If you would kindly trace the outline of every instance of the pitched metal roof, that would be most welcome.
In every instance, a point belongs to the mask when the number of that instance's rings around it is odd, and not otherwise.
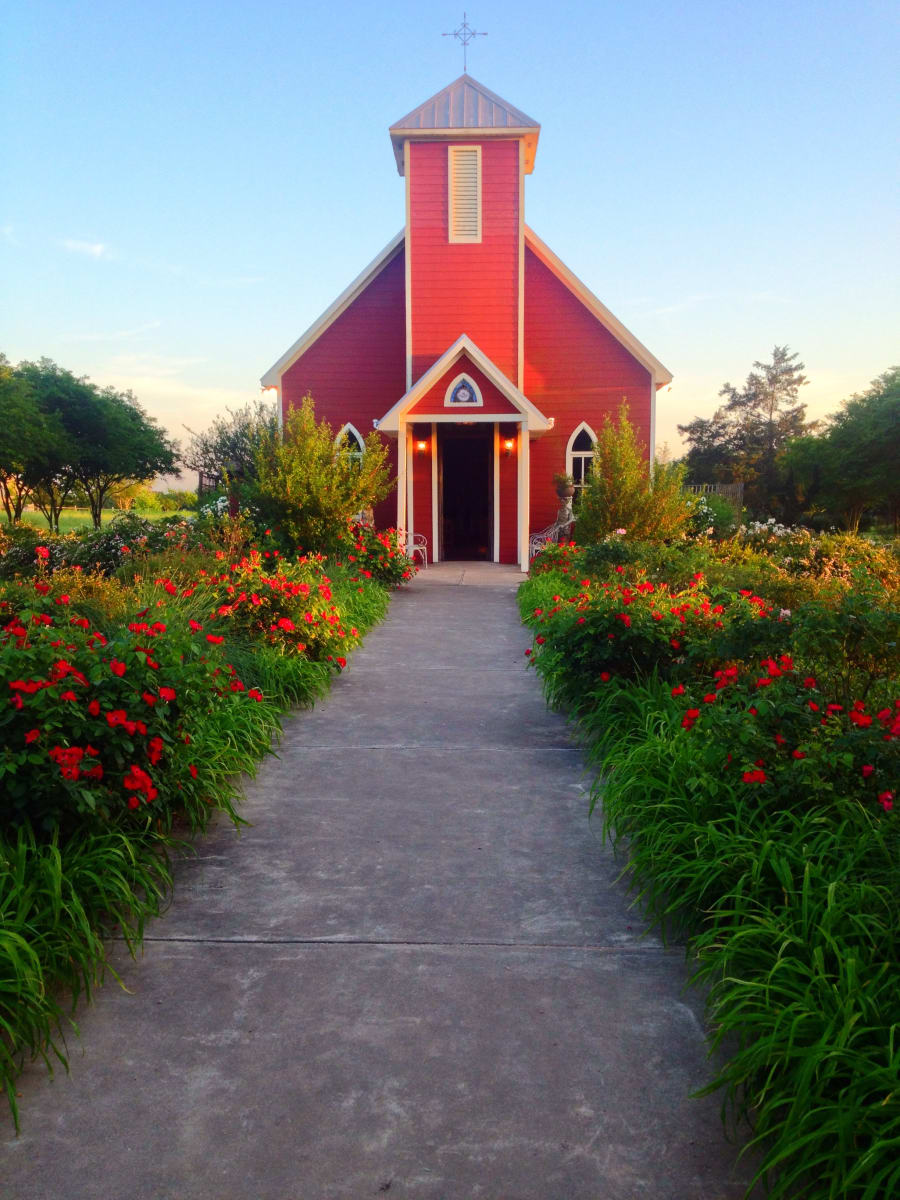
[[[462,136],[475,131],[485,137],[514,132],[525,136],[526,150],[526,172],[531,172],[540,128],[539,124],[467,74],[463,75],[392,125],[390,130],[399,172],[403,175],[403,143],[412,132],[428,138],[457,134]]]

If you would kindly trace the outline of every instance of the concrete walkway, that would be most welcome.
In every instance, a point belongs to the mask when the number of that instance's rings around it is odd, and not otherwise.
[[[239,835],[221,822],[179,868],[175,901],[166,917],[152,925],[142,959],[114,954],[128,992],[109,982],[79,1018],[83,1037],[71,1043],[72,1075],[29,1070],[20,1084],[23,1135],[0,1142],[0,1197],[7,1200],[347,1200],[384,1195],[440,1200],[485,1196],[491,1200],[712,1200],[741,1197],[747,1173],[722,1135],[717,1101],[687,1098],[708,1077],[698,1004],[684,992],[684,954],[646,938],[616,877],[618,866],[587,821],[582,764],[561,717],[548,713],[523,653],[530,639],[519,624],[513,595],[521,576],[509,568],[454,564],[430,568],[393,600],[388,622],[373,632],[321,705],[288,721],[278,758],[264,762],[241,811],[254,825]]]

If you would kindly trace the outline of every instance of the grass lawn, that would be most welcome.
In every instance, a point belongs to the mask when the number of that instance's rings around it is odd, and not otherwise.
[[[66,533],[92,527],[90,512],[87,508],[67,508],[61,513],[59,525],[60,533]],[[183,517],[194,515],[186,510],[175,512],[146,511],[134,509],[135,514],[145,519],[158,520],[165,516],[179,516]],[[24,512],[21,521],[45,530],[49,528],[46,518],[39,512]],[[103,525],[108,524],[113,517],[117,515],[119,510],[104,510],[102,516]]]

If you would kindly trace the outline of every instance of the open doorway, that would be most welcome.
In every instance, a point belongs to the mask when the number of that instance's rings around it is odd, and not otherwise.
[[[439,427],[441,557],[446,560],[490,560],[492,556],[492,490],[493,424],[478,423],[471,425],[446,424]]]

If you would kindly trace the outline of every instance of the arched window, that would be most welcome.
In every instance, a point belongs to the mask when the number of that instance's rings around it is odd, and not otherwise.
[[[445,390],[444,407],[447,408],[483,407],[483,397],[478,385],[470,375],[463,373],[455,377]]]
[[[346,448],[349,458],[356,463],[360,463],[365,452],[365,445],[362,437],[356,428],[348,422],[342,428],[335,439],[335,445],[340,447],[342,443]]]
[[[596,439],[596,435],[586,422],[582,422],[574,431],[567,444],[566,457],[566,464],[567,472],[572,476],[577,490],[582,488],[590,474]]]

